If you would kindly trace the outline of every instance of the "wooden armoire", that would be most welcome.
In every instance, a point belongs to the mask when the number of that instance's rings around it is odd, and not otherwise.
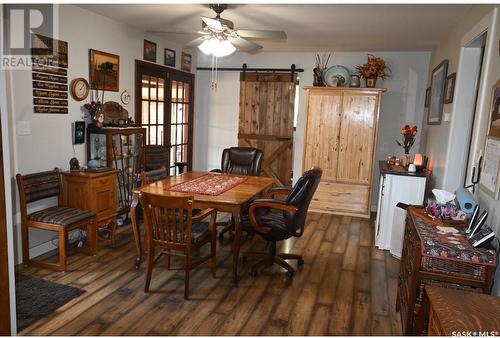
[[[323,87],[306,87],[308,98],[303,163],[303,171],[318,165],[323,171],[322,178],[308,210],[318,212],[369,218],[371,201],[373,172],[375,163],[378,126],[381,96],[385,89],[375,88],[345,88]]]

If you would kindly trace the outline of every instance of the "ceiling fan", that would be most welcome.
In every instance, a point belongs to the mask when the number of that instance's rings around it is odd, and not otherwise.
[[[202,30],[196,33],[203,35],[186,44],[184,48],[189,49],[197,46],[200,50],[206,54],[211,54],[217,57],[221,57],[231,54],[237,49],[246,52],[254,53],[264,47],[247,39],[287,39],[285,31],[257,30],[235,30],[233,22],[227,19],[221,18],[220,14],[229,7],[227,4],[212,4],[208,6],[216,13],[216,17],[212,18],[201,16],[202,22]]]

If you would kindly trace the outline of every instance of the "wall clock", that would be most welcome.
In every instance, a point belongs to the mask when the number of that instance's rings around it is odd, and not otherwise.
[[[81,101],[85,99],[86,99],[89,94],[90,88],[88,81],[86,79],[79,77],[81,78],[77,78],[72,81],[70,91],[73,98],[77,101]]]
[[[122,103],[126,105],[129,104],[130,100],[130,95],[127,90],[126,90],[121,93],[121,99]]]

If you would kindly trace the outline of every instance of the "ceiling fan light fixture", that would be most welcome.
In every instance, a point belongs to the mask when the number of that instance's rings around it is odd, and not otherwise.
[[[198,47],[204,54],[211,55],[211,54],[217,57],[222,57],[227,56],[235,52],[236,48],[227,40],[222,40],[216,37],[213,37],[209,39],[202,42]]]

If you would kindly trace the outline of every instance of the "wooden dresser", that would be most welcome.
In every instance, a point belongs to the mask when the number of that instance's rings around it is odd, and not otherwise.
[[[62,173],[63,179],[63,187],[62,200],[64,205],[79,208],[87,209],[96,213],[96,221],[99,231],[106,239],[113,240],[116,227],[116,217],[118,212],[117,187],[117,170],[110,170],[101,172],[79,171],[68,171]]]
[[[422,303],[424,287],[428,285],[440,286],[482,293],[490,293],[493,282],[493,278],[496,267],[496,255],[494,251],[481,248],[473,248],[468,242],[463,233],[463,229],[455,228],[438,220],[434,221],[427,216],[422,208],[408,208],[404,238],[402,257],[400,268],[396,306],[396,310],[400,311],[403,335],[423,334],[415,331],[415,323]]]
[[[425,288],[423,301],[416,326],[419,331],[427,328],[428,335],[433,336],[455,336],[459,335],[481,336],[498,336],[500,333],[500,297],[446,288],[431,286],[426,286]]]
[[[386,89],[314,87],[306,87],[308,98],[303,164],[304,171],[315,165],[323,169],[322,178],[308,210],[312,211],[369,218],[372,192],[372,181],[375,159],[381,95]]]

